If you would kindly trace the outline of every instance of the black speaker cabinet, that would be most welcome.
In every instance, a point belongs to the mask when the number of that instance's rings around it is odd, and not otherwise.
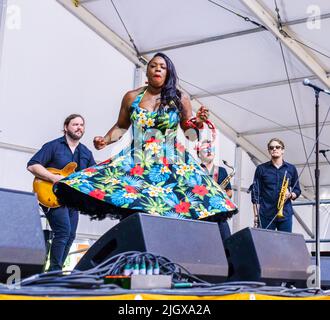
[[[45,244],[40,218],[38,202],[35,195],[31,193],[0,188],[0,281],[5,282],[12,273],[7,273],[8,267],[12,265],[17,265],[20,269],[22,278],[38,273],[42,272],[44,262],[46,253]]]
[[[216,223],[206,222],[191,220],[181,220],[172,218],[155,216],[141,213],[136,213],[126,218],[112,228],[101,237],[86,253],[79,262],[75,268],[79,270],[86,270],[96,266],[105,260],[119,253],[130,251],[136,251],[147,252],[163,256],[183,266],[193,274],[206,280],[216,282],[220,282],[226,280],[228,273],[228,265],[218,226]]]
[[[234,234],[224,242],[225,249],[229,265],[229,281],[258,281],[265,282],[270,285],[278,285],[284,282],[289,282],[300,287],[305,287],[308,276],[308,268],[310,264],[310,256],[304,239],[302,235],[298,234],[261,229],[245,228]]]

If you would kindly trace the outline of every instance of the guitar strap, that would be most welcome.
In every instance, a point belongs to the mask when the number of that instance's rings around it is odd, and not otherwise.
[[[80,171],[82,169],[81,166],[81,155],[80,146],[80,142],[77,147],[78,151],[78,161],[77,166],[78,164],[77,171]]]
[[[48,213],[48,211],[51,209],[45,206],[40,203],[39,204],[39,205],[42,210],[45,214]]]

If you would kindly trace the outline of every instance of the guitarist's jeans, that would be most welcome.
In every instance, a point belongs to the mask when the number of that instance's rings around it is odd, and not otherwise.
[[[50,267],[47,271],[62,270],[63,265],[68,254],[71,246],[75,238],[79,215],[77,210],[63,206],[62,207],[50,209],[45,214],[47,218],[54,235],[51,246],[50,253]]]

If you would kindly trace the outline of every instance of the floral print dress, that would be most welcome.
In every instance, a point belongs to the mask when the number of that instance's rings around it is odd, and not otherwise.
[[[77,208],[95,218],[103,219],[106,215],[115,218],[121,218],[136,212],[143,212],[155,215],[187,219],[223,220],[237,212],[237,208],[214,180],[206,174],[193,157],[182,145],[177,142],[177,128],[180,121],[179,112],[176,107],[168,107],[152,112],[140,107],[139,104],[143,97],[145,90],[137,96],[130,108],[130,115],[133,131],[133,141],[131,145],[110,159],[86,169],[72,174],[54,185],[54,190],[61,203]]]

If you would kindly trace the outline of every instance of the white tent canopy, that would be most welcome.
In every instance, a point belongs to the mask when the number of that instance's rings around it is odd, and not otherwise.
[[[330,81],[327,77],[330,66],[330,43],[327,38],[330,27],[330,1],[318,0],[311,4],[309,0],[292,1],[276,0],[283,29],[288,34],[280,40],[282,34],[276,35],[278,21],[274,0],[252,1],[244,0],[240,1],[174,0],[162,1],[158,0],[122,1],[92,0],[76,1],[77,7],[70,0],[57,0],[113,45],[132,61],[138,65],[143,65],[138,58],[150,59],[155,52],[161,51],[167,54],[175,63],[180,79],[180,85],[197,101],[209,107],[220,126],[220,130],[259,161],[265,161],[268,157],[266,150],[266,142],[273,137],[280,137],[286,144],[286,160],[296,165],[301,176],[300,181],[303,188],[303,194],[311,200],[314,194],[315,144],[315,107],[314,90],[302,85],[302,80],[308,77],[317,85],[330,88]],[[320,137],[320,149],[330,149],[330,121],[327,114],[330,105],[330,96],[320,95],[320,125],[322,129]],[[330,198],[330,166],[320,154],[321,177],[320,182],[321,198]],[[272,19],[276,24],[267,25]]]

